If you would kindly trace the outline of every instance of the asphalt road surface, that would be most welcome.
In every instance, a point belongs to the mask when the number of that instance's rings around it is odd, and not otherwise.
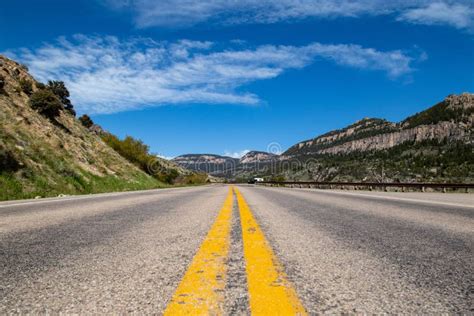
[[[54,313],[147,313],[172,315],[189,313],[242,314],[398,313],[474,313],[474,194],[394,193],[278,188],[243,186],[210,185],[201,187],[171,189],[0,203],[0,314]]]

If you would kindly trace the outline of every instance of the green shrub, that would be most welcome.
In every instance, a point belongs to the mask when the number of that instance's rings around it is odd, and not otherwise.
[[[20,163],[17,159],[12,153],[1,147],[0,148],[0,173],[3,172],[12,172],[16,171],[21,168],[21,164]]]
[[[31,81],[26,79],[20,79],[19,83],[22,91],[29,96],[32,94],[33,90],[33,86]]]
[[[36,88],[40,90],[42,90],[46,89],[46,85],[45,84],[40,82],[36,82]]]
[[[69,101],[70,94],[63,81],[48,81],[48,83],[47,88],[53,92],[59,99],[63,105],[66,111],[73,115],[75,117],[76,113],[70,100]]]
[[[94,123],[90,117],[86,114],[83,114],[79,119],[79,120],[84,127],[89,128],[94,125]]]
[[[149,147],[140,140],[135,139],[130,136],[125,137],[125,139],[121,140],[116,136],[105,132],[102,136],[103,141],[111,147],[123,157],[140,168],[142,170],[162,182],[170,184],[202,184],[206,182],[207,178],[207,174],[195,173],[181,177],[177,169],[166,167],[162,167],[160,163],[156,160],[156,156],[149,153]]]
[[[179,177],[179,172],[175,169],[168,169],[168,170],[161,172],[157,173],[155,176],[157,179],[165,183],[172,184],[176,181],[175,180]]]
[[[194,174],[187,175],[183,177],[176,182],[179,184],[192,185],[199,184],[203,184],[207,182],[207,174],[201,173],[192,173]]]
[[[133,137],[129,136],[122,140],[112,134],[107,133],[102,135],[102,140],[123,157],[140,168],[142,170],[162,182],[170,184],[177,183],[175,182],[188,184],[201,183],[205,182],[201,176],[192,177],[180,180],[178,170],[171,168],[162,167],[160,163],[156,160],[156,156],[149,153],[149,147],[140,140],[134,139]]]
[[[60,81],[50,81],[52,80],[48,81],[47,88],[53,92],[61,101],[62,102],[67,101],[70,95],[68,90],[65,85],[64,82]]]
[[[6,83],[5,77],[2,75],[0,75],[0,92],[3,91],[4,88]]]
[[[65,108],[66,111],[70,114],[75,117],[76,115],[76,111],[74,109],[72,104],[68,105],[66,105]]]
[[[30,99],[30,106],[44,116],[51,119],[59,116],[60,112],[63,108],[63,106],[61,102],[55,94],[49,90],[40,90],[34,93],[33,93]]]
[[[120,140],[119,138],[112,134],[106,134],[101,137],[106,143],[121,155],[129,161],[136,165],[144,171],[150,173],[148,170],[148,163],[153,157],[148,153],[149,147],[142,142],[141,140],[137,140],[130,136],[127,136],[124,140]]]
[[[271,177],[270,180],[270,181],[279,182],[284,182],[286,180],[284,175],[275,175]]]

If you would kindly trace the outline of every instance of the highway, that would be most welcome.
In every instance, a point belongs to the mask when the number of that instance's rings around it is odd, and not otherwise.
[[[469,314],[474,312],[474,194],[407,193],[277,188],[247,185],[210,185],[206,186],[23,201],[0,202],[0,314],[55,313],[72,314],[90,313],[191,314],[261,314],[408,313],[429,314],[452,313]]]

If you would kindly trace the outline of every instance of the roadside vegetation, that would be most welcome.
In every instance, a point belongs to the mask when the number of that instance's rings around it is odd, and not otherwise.
[[[296,164],[290,169],[278,169],[275,177],[282,175],[289,180],[343,181],[406,182],[421,181],[434,182],[474,182],[474,147],[461,141],[433,140],[427,140],[419,142],[406,142],[387,150],[379,151],[356,152],[335,155],[325,154],[299,157],[300,164]],[[266,178],[271,178],[268,173]]]
[[[53,152],[48,143],[37,144],[29,148],[20,149],[13,151],[8,151],[0,142],[0,188],[0,200],[6,200],[56,196],[60,194],[68,195],[73,194],[85,194],[148,189],[166,187],[167,185],[156,180],[137,170],[121,174],[100,176],[78,167],[74,162],[74,157],[70,154],[61,154]],[[9,140],[2,137],[0,132],[0,137],[4,142]],[[30,162],[26,165],[24,161]],[[111,164],[116,163],[111,160]]]
[[[50,90],[44,89],[45,90],[40,90],[36,92],[31,96],[30,100],[30,104],[32,108],[38,111],[42,115],[49,119],[53,119],[60,115],[60,113],[63,108],[61,103],[58,97]]]
[[[94,123],[90,117],[87,114],[83,114],[79,119],[79,120],[84,127],[89,128],[93,126],[94,124]]]
[[[149,147],[141,141],[130,136],[126,136],[123,140],[112,134],[108,133],[104,133],[102,136],[103,141],[111,147],[126,159],[137,166],[146,173],[152,176],[163,183],[183,185],[188,184],[200,184],[205,183],[207,179],[207,175],[203,173],[190,173],[186,175],[180,175],[177,169],[165,166],[163,160],[159,159],[154,155],[149,152]]]
[[[2,189],[0,192],[0,200],[6,200],[25,199],[39,197],[53,197],[59,194],[70,195],[128,191],[149,189],[167,187],[148,178],[137,174],[134,181],[125,182],[121,179],[114,176],[107,176],[103,177],[83,172],[54,179],[56,181],[50,181],[53,179],[46,179],[40,176],[31,175],[28,187],[25,187],[25,181],[22,181],[10,174],[6,173],[0,174],[0,186]]]
[[[6,200],[65,195],[99,193],[150,189],[184,185],[198,185],[207,182],[207,174],[195,173],[183,169],[150,153],[148,146],[141,141],[132,137],[121,139],[104,131],[86,114],[78,118],[66,86],[63,81],[50,81],[46,84],[36,81],[19,69],[26,70],[21,65],[0,56],[5,63],[0,72],[0,200]]]

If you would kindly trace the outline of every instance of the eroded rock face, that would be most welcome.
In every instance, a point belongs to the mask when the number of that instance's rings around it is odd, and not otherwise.
[[[451,108],[462,108],[466,109],[474,107],[474,94],[468,93],[464,93],[460,95],[449,95],[445,100],[445,102],[447,102]]]
[[[258,151],[251,151],[243,156],[240,160],[240,163],[245,164],[251,163],[262,162],[270,161],[276,157],[278,156],[276,155],[271,153]]]
[[[208,154],[187,154],[189,155],[184,155],[176,157],[172,160],[175,162],[182,165],[188,164],[193,165],[191,164],[206,163],[219,164],[223,164],[229,161],[238,160],[233,158],[225,156],[216,155]]]
[[[355,151],[382,150],[393,147],[408,141],[420,142],[424,140],[433,139],[441,140],[447,138],[450,140],[464,140],[469,141],[470,133],[467,126],[452,122],[442,122],[432,125],[422,125],[411,129],[403,130],[396,132],[383,134],[375,136],[352,141],[317,151],[316,153],[331,154],[347,153]]]
[[[394,123],[381,119],[365,118],[343,129],[330,132],[314,139],[299,143],[289,149],[283,156],[289,157],[303,155],[326,154],[345,154],[357,151],[384,150],[399,145],[405,142],[420,142],[426,140],[441,140],[446,139],[454,141],[463,141],[467,143],[473,143],[473,136],[472,132],[474,119],[474,94],[464,93],[460,95],[450,95],[444,101],[425,111],[419,113],[399,123]],[[429,122],[431,116],[434,123],[430,124],[424,124],[425,120]],[[442,115],[449,111],[450,115]],[[442,120],[447,116],[450,120]],[[413,127],[410,125],[418,125]]]

